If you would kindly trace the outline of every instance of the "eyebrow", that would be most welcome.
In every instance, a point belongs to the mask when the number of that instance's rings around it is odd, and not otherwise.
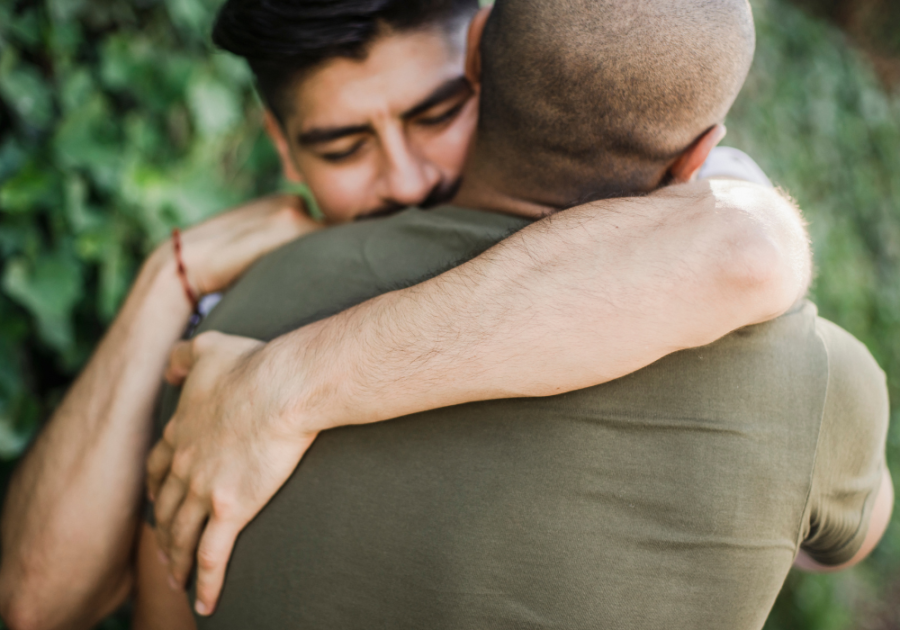
[[[457,95],[464,90],[470,91],[471,89],[468,79],[464,76],[459,76],[444,83],[437,88],[427,97],[422,102],[400,115],[403,120],[408,120]]]
[[[440,85],[429,95],[419,103],[401,114],[401,118],[405,121],[415,117],[465,90],[471,90],[470,84],[464,75],[449,80]],[[330,142],[342,138],[372,131],[371,125],[365,124],[337,127],[317,127],[298,134],[297,143],[303,146],[308,146]]]

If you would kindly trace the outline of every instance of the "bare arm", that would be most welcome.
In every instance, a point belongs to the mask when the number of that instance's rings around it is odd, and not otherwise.
[[[151,414],[168,354],[186,326],[191,309],[177,277],[170,243],[162,245],[146,263],[119,314],[89,362],[16,471],[2,515],[2,565],[0,569],[0,614],[13,629],[90,627],[119,604],[129,592],[133,580],[132,559],[144,478],[144,462],[151,435]],[[296,198],[272,197],[224,214],[184,233],[187,265],[195,284],[205,290],[217,290],[229,284],[248,264],[271,249],[319,226],[298,212]]]
[[[168,270],[158,257],[147,264],[123,308],[90,362],[19,467],[11,484],[2,519],[3,564],[0,573],[0,602],[5,620],[14,628],[90,627],[123,600],[131,587],[129,565],[140,501],[143,477],[140,462],[149,446],[152,408],[169,347],[177,341],[190,313],[189,305],[174,277],[174,267]]]
[[[805,293],[810,277],[810,251],[803,223],[794,206],[775,191],[755,185],[723,180],[671,187],[646,198],[612,200],[572,209],[526,228],[474,260],[418,286],[385,295],[270,344],[271,356],[296,356],[294,342],[335,353],[326,365],[342,371],[342,379],[333,379],[336,400],[346,401],[337,413],[329,406],[337,424],[369,422],[432,408],[476,400],[518,396],[544,396],[586,387],[621,377],[680,349],[705,345],[742,326],[763,322],[784,312]],[[298,418],[311,413],[298,399]],[[358,366],[347,379],[346,365]]]
[[[204,519],[211,516],[199,545],[198,595],[206,612],[214,605],[234,538],[292,472],[318,431],[341,425],[374,422],[424,410],[483,399],[554,394],[608,381],[636,370],[676,350],[707,344],[739,327],[769,319],[785,311],[805,293],[810,266],[808,241],[796,209],[776,192],[759,186],[726,181],[675,186],[645,198],[610,200],[572,209],[526,228],[475,259],[418,286],[384,295],[266,344],[207,332],[175,352],[168,377],[178,383],[190,370],[179,408],[148,462],[162,546],[170,555],[176,579],[183,583],[189,571]],[[252,453],[266,453],[265,462],[253,458]]]

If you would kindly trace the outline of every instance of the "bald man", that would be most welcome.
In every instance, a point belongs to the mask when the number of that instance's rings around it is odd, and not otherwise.
[[[285,485],[238,539],[216,613],[197,619],[201,628],[614,628],[759,629],[801,547],[820,566],[841,567],[871,550],[873,511],[889,491],[884,456],[888,409],[884,376],[865,348],[845,332],[817,317],[814,305],[801,303],[777,320],[740,330],[706,347],[676,353],[620,380],[556,397],[485,402],[441,409],[379,424],[326,431],[319,437]],[[707,131],[724,118],[748,71],[753,49],[753,21],[745,0],[589,1],[502,0],[472,25],[468,78],[482,89],[480,126],[456,205],[327,230],[289,246],[261,261],[229,294],[202,327],[265,340],[353,303],[443,270],[448,260],[470,257],[547,213],[587,199],[648,193],[666,185],[672,162],[702,163]],[[620,220],[622,227],[641,223],[642,204],[638,198]],[[171,389],[163,408],[163,421],[173,412],[178,393]],[[726,195],[735,185],[716,184]]]

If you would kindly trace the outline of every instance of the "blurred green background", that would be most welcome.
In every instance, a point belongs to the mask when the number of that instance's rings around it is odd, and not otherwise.
[[[207,34],[219,0],[0,0],[0,488],[32,435],[48,415],[114,315],[144,255],[174,227],[188,225],[236,203],[280,186],[276,158],[261,131],[260,112],[247,69],[239,60],[211,50]],[[775,181],[795,196],[810,222],[818,272],[812,292],[822,312],[864,341],[888,373],[894,406],[888,456],[900,488],[900,1],[894,0],[751,0],[758,23],[757,56],[751,75],[728,120],[727,144],[749,151]],[[766,627],[772,630],[900,629],[900,516],[871,558],[854,570],[832,576],[791,575]],[[127,611],[102,623],[105,628],[127,628]]]

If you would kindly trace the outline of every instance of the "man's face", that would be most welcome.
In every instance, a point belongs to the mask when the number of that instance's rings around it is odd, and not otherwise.
[[[288,178],[308,183],[323,213],[332,221],[343,221],[413,205],[434,205],[448,201],[456,189],[477,119],[477,99],[464,76],[464,30],[455,39],[435,30],[386,35],[375,42],[365,60],[338,58],[328,61],[297,85],[292,110],[286,113],[281,154]]]

